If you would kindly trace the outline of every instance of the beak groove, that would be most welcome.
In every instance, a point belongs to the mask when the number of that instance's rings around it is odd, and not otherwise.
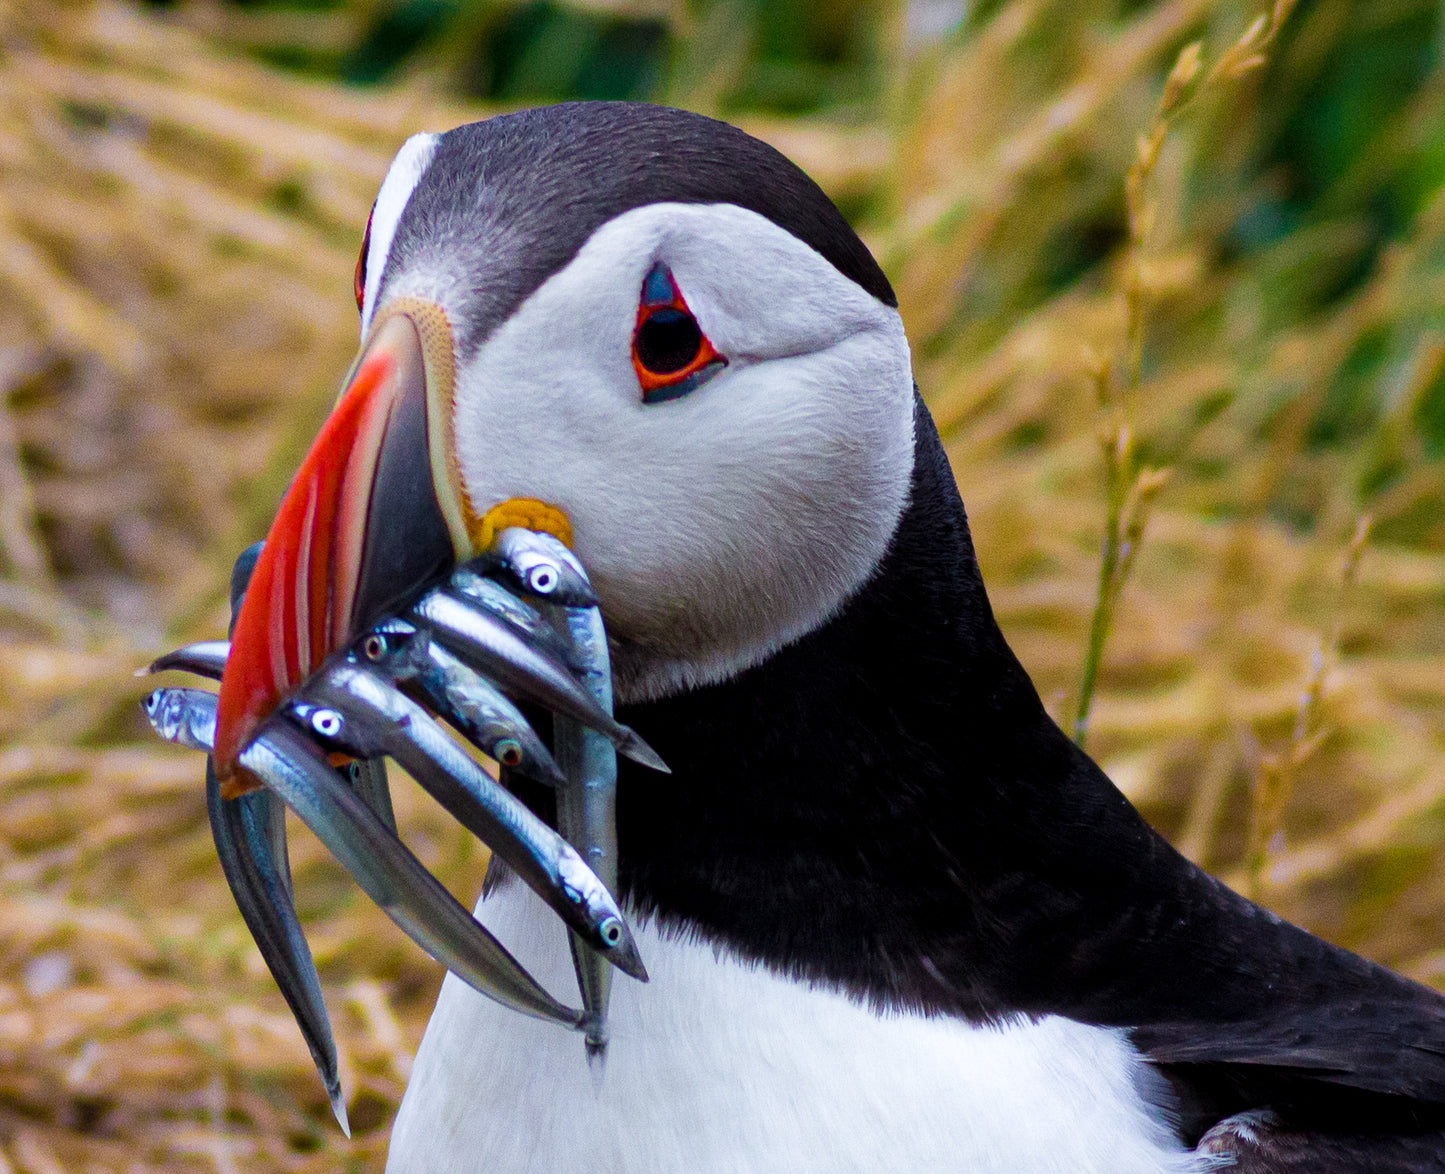
[[[223,795],[230,799],[255,784],[237,770],[239,754],[259,725],[321,665],[373,621],[433,583],[470,550],[465,503],[451,454],[450,417],[453,372],[450,329],[438,306],[404,299],[379,316],[336,406],[305,458],[283,501],[257,560],[234,624],[233,648],[221,678],[215,759]]]

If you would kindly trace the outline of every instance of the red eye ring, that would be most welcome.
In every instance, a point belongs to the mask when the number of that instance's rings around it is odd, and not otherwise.
[[[719,354],[701,329],[666,266],[658,262],[643,281],[632,345],[632,362],[646,403],[657,403],[686,395],[727,364],[726,358]]]
[[[374,214],[375,204],[369,214],[365,231],[354,273],[354,291],[358,312],[363,312],[364,306],[367,271],[367,260],[370,244],[372,221]]]

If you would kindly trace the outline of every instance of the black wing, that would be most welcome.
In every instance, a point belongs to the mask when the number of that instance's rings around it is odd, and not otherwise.
[[[1241,1151],[1239,1171],[1291,1171],[1315,1160],[1314,1170],[1391,1171],[1398,1169],[1445,1170],[1445,996],[1293,926],[1240,896],[1184,859],[1143,823],[1092,762],[1076,751],[1063,801],[1070,816],[1067,841],[1044,860],[1025,896],[1034,915],[1074,900],[1074,920],[1043,913],[1029,972],[1049,976],[1030,1009],[1128,1028],[1134,1045],[1169,1078],[1179,1094],[1184,1136],[1191,1144],[1234,1115],[1268,1109],[1280,1124],[1251,1167]],[[1356,1164],[1326,1164],[1331,1154],[1357,1154]]]
[[[1272,1112],[1250,1112],[1233,1117],[1212,1128],[1201,1141],[1197,1152],[1230,1161],[1224,1168],[1238,1174],[1429,1174],[1445,1168],[1445,1132],[1433,1129],[1415,1133],[1323,1133],[1292,1128]]]
[[[1143,998],[1129,1032],[1135,1045],[1170,1078],[1180,1095],[1185,1135],[1191,1142],[1235,1115],[1264,1109],[1276,1115],[1271,1128],[1235,1136],[1239,1174],[1317,1174],[1445,1170],[1445,996],[1315,937],[1254,905],[1159,844],[1154,853],[1158,898],[1184,914],[1163,931],[1157,915],[1149,920],[1155,945],[1166,952],[1175,977],[1173,991]]]

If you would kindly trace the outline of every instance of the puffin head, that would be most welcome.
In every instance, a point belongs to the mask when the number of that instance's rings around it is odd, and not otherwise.
[[[865,583],[882,558],[906,503],[913,464],[913,388],[909,350],[892,291],[873,258],[821,189],[774,149],[728,125],[677,110],[626,103],[577,103],[515,113],[406,141],[378,192],[355,276],[363,342],[339,400],[282,501],[236,623],[219,699],[215,765],[224,780],[256,726],[335,651],[516,524],[555,533],[586,565],[608,626],[620,703],[651,700],[731,677],[824,623]]]

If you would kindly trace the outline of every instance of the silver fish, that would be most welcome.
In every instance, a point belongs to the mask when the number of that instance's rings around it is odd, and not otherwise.
[[[565,917],[586,1010],[581,1015],[554,1002],[470,916],[465,919],[495,948],[478,971],[467,974],[465,954],[448,960],[470,936],[443,900],[441,922],[427,922],[438,910],[433,901],[388,903],[379,893],[386,886],[425,890],[434,881],[392,836],[401,858],[382,850],[367,868],[357,839],[365,840],[365,821],[346,820],[345,803],[325,802],[313,827],[362,885],[421,945],[474,985],[512,1007],[586,1028],[589,1057],[603,1054],[612,963],[645,980],[635,944],[607,887],[578,853],[463,755],[421,708],[365,673],[355,656],[349,665],[394,708],[361,713],[309,683],[285,708],[316,740],[374,758],[349,765],[346,774],[384,832],[395,831],[381,754],[392,753]],[[370,654],[377,672],[409,686],[468,736],[510,767],[522,766],[510,744],[527,751],[527,765],[556,785],[565,779],[514,705],[448,651],[427,638],[437,619],[457,619],[463,647],[478,643],[492,658],[487,667],[519,693],[558,710],[558,742],[574,757],[576,782],[558,791],[559,824],[616,881],[614,819],[615,759],[609,737],[618,739],[642,761],[665,768],[640,739],[612,720],[605,638],[595,611],[581,611],[584,636],[572,639],[561,607],[552,622],[504,589],[464,566],[448,584],[471,606],[458,610],[454,598],[436,589],[417,606],[429,632],[418,632],[404,621],[383,621],[356,649]],[[212,827],[237,902],[294,1012],[342,1121],[333,1045],[312,962],[296,920],[282,838],[278,866],[275,840],[260,842],[262,803],[281,809],[264,791],[235,804],[220,804],[218,791]],[[566,548],[548,536],[518,532],[499,545],[497,567],[540,599],[593,601],[585,576]],[[300,731],[274,719],[246,752],[275,774],[283,794],[288,780],[335,791],[341,779]],[[165,695],[148,704],[159,732],[185,744],[207,749],[214,730],[214,708]],[[176,668],[219,677],[230,647],[220,641],[188,646],[154,662],[153,671]],[[239,822],[244,803],[258,804],[249,828]],[[289,754],[273,743],[289,739],[306,748]],[[585,688],[579,688],[568,669],[584,669]],[[237,602],[246,585],[243,575],[231,585]],[[608,736],[586,727],[599,719]],[[291,798],[305,802],[304,787]]]
[[[413,608],[413,615],[431,634],[466,663],[504,688],[562,715],[572,717],[604,734],[620,753],[651,768],[668,774],[666,764],[636,733],[616,722],[558,661],[539,651],[506,622],[473,607],[440,588],[423,597]]]
[[[454,594],[512,624],[535,644],[563,663],[570,663],[568,646],[539,610],[497,582],[476,571],[470,563],[457,568],[447,582],[447,586]]]
[[[284,804],[264,787],[229,801],[223,800],[210,755],[206,759],[206,798],[209,821],[222,870],[238,908],[274,980],[289,1005],[320,1076],[334,1114],[345,1136],[351,1136],[334,1040],[316,968],[296,912],[287,848]],[[153,662],[147,671],[181,670],[220,680],[229,651],[229,641],[207,641],[186,646]],[[232,575],[232,621],[260,548],[259,542],[240,556]],[[198,709],[215,706],[214,698],[201,694],[209,700],[190,703]]]
[[[502,530],[496,537],[489,554],[499,568],[523,590],[548,602],[575,607],[596,607],[598,600],[580,564],[565,544],[550,534],[514,527]]]
[[[349,786],[373,811],[393,833],[397,828],[384,759],[377,754],[369,757],[354,757],[342,767],[338,767]],[[364,753],[343,739],[345,724],[340,713],[296,699],[283,703],[282,710],[304,728],[310,729],[327,749],[339,749],[350,756]]]
[[[352,789],[394,835],[397,827],[384,758],[375,757],[364,759],[354,759],[345,769],[346,779]]]
[[[553,788],[566,782],[547,748],[517,708],[499,690],[406,620],[391,620],[380,625],[358,645],[361,655],[381,676],[419,696],[431,710],[441,716],[496,762]]]
[[[645,982],[646,974],[630,932],[612,896],[570,844],[478,766],[420,706],[351,659],[324,667],[302,690],[300,700],[340,716],[343,728],[335,730],[335,741],[355,753],[391,755],[444,806],[496,853],[565,920],[617,967]]]
[[[209,752],[214,742],[215,710],[214,695],[197,690],[174,688],[160,688],[148,693],[141,703],[146,715],[156,733],[165,740],[185,747]]]
[[[173,670],[189,672],[216,680],[220,680],[230,648],[229,641],[203,641],[184,646],[158,658],[150,664],[144,672],[151,673]],[[397,829],[384,762],[378,759],[352,761],[347,770],[347,777],[353,788],[392,831]]]
[[[240,756],[240,762],[280,797],[317,836],[374,901],[429,954],[483,994],[514,1010],[576,1028],[582,1014],[554,1000],[488,931],[467,912],[349,787],[305,733],[285,721],[269,720]],[[182,705],[194,714],[210,713],[209,730],[214,731],[215,695],[198,689],[157,690],[181,695]],[[194,719],[191,729],[203,723]]]
[[[481,993],[514,1010],[576,1028],[581,1014],[557,1001],[450,894],[344,782],[306,735],[285,721],[267,722],[241,754],[239,762],[279,795],[330,850],[370,897],[425,951]]]
[[[297,916],[287,854],[284,805],[269,789],[260,788],[232,800],[222,800],[216,775],[208,760],[206,776],[207,808],[218,855],[231,892],[265,962],[292,1011],[320,1075],[338,1124],[349,1138],[350,1133],[333,1035],[314,962]]]
[[[615,748],[601,735],[567,716],[554,719],[554,753],[570,782],[557,792],[557,818],[559,830],[576,848],[611,892],[617,889],[616,797],[617,765]],[[574,658],[585,666],[584,683],[604,709],[612,711],[612,690],[610,664],[605,630],[597,608],[553,608],[553,621],[574,650]],[[574,933],[568,937],[584,1009],[583,1031],[589,1062],[602,1063],[608,1040],[606,1020],[611,988],[611,971],[590,944]]]
[[[219,681],[230,649],[229,641],[214,640],[198,642],[181,647],[154,660],[143,672],[151,674],[169,670],[184,671]]]
[[[234,562],[229,585],[229,596],[231,615],[231,628],[233,629],[247,587],[264,546],[263,541],[257,541],[243,550]]]
[[[283,805],[268,790],[257,790],[230,801],[222,800],[218,781],[208,757],[206,773],[206,798],[213,838],[227,883],[263,958],[288,1003],[319,1072],[339,1125],[350,1136],[334,1041],[315,966],[296,913],[288,862]],[[207,691],[189,689],[157,689],[146,698],[145,708],[155,730],[165,739],[194,749],[209,750],[214,734],[216,697]]]

